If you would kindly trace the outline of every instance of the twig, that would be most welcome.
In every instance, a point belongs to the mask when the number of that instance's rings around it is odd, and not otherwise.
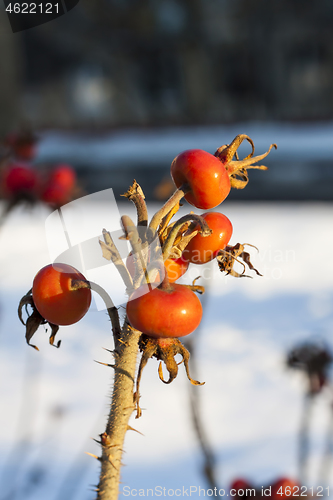
[[[333,402],[331,399],[330,403],[330,407],[329,420],[327,429],[326,433],[325,448],[320,467],[319,474],[319,478],[318,484],[321,484],[322,486],[327,485],[328,487],[330,480],[330,470],[332,466],[333,444]]]
[[[153,217],[149,225],[149,229],[151,230],[151,237],[154,238],[157,230],[162,220],[185,195],[189,190],[189,186],[185,184],[177,189],[169,199],[164,205]]]
[[[134,263],[136,272],[133,280],[133,284],[134,288],[137,288],[141,282],[143,273],[145,276],[149,287],[150,285],[149,279],[147,271],[147,255],[148,249],[147,247],[143,250],[140,237],[137,228],[129,216],[125,215],[121,217],[121,221],[125,234],[124,238],[130,241],[132,247],[133,253],[133,257],[135,256],[139,258],[133,258]]]
[[[147,228],[148,222],[148,213],[144,194],[140,185],[134,179],[133,185],[129,188],[127,192],[122,195],[127,198],[134,203],[137,210],[137,223],[138,227],[142,226]]]
[[[133,289],[133,282],[131,276],[128,271],[123,261],[115,244],[114,243],[110,233],[105,229],[103,229],[103,234],[104,242],[100,240],[99,242],[102,249],[103,257],[108,260],[111,260],[116,267],[126,287],[126,292],[129,296]]]
[[[309,453],[309,429],[311,418],[311,411],[313,406],[314,396],[312,392],[308,390],[304,397],[304,403],[300,428],[299,437],[299,483],[303,485],[307,485],[307,465]]]

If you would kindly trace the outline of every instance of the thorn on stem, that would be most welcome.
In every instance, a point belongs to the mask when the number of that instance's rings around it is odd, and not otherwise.
[[[114,364],[110,364],[102,362],[95,360],[93,360],[97,363],[108,367],[115,368],[115,365]]]
[[[135,429],[129,425],[127,425],[127,430],[131,430],[136,432],[143,436],[145,435],[139,431],[136,429]]]
[[[89,452],[86,452],[84,453],[98,460],[99,461],[101,461],[101,457],[99,457],[96,455]]]

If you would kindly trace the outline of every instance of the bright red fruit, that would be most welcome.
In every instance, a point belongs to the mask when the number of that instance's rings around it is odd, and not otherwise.
[[[169,338],[186,336],[195,330],[199,326],[202,316],[202,307],[200,301],[193,291],[183,285],[173,284],[166,288],[154,288],[147,293],[143,293],[142,287],[136,290],[131,296],[126,308],[128,318],[132,327],[153,338]],[[147,284],[144,289],[147,290]]]
[[[190,190],[184,197],[191,205],[201,209],[210,209],[219,205],[229,194],[231,187],[229,177],[227,172],[221,161],[216,157],[209,153],[199,149],[187,150],[179,154],[173,161],[171,165],[171,175],[175,183],[178,188],[185,183],[189,184]]]
[[[34,278],[32,292],[34,303],[41,316],[51,323],[58,325],[70,325],[76,323],[85,315],[89,308],[91,301],[91,290],[88,288],[81,288],[75,289],[72,285],[72,280],[82,280],[86,281],[84,276],[72,266],[61,263],[57,263],[48,265],[40,270]]]
[[[233,229],[231,222],[226,216],[218,212],[208,212],[202,215],[206,222],[213,232],[211,235],[204,237],[199,233],[189,242],[182,255],[183,259],[196,264],[204,264],[216,257],[220,249],[223,249],[228,243],[232,235]]]
[[[2,188],[5,194],[10,196],[14,195],[23,194],[32,194],[36,189],[38,185],[38,177],[35,171],[31,168],[26,166],[13,164],[7,167],[2,175]]]

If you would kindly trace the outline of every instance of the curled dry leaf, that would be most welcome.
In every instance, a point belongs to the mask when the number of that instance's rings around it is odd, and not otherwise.
[[[221,272],[226,272],[227,275],[231,275],[235,277],[251,277],[244,274],[246,269],[245,263],[251,270],[256,272],[257,275],[262,276],[257,269],[255,269],[251,262],[249,253],[244,251],[244,246],[247,245],[256,248],[252,245],[244,243],[244,244],[237,243],[236,245],[232,246],[227,246],[222,250],[220,250],[218,255],[216,258]],[[243,272],[239,273],[233,269],[235,262],[240,263],[243,267]]]
[[[164,235],[165,232],[169,226],[169,224],[174,215],[179,211],[180,205],[179,200],[171,209],[162,220],[159,227],[158,232],[160,239],[163,244],[168,234],[168,232]]]
[[[39,350],[37,346],[30,343],[30,341],[33,336],[38,329],[40,325],[48,324],[51,329],[51,334],[49,338],[49,343],[54,346],[58,348],[60,347],[61,341],[58,341],[57,344],[54,344],[55,337],[59,329],[59,326],[51,323],[41,316],[36,307],[33,300],[32,293],[32,289],[30,289],[25,296],[23,296],[19,304],[18,311],[18,315],[20,320],[22,324],[26,326],[26,338],[27,344],[34,348],[34,349]],[[27,315],[27,320],[24,322],[23,315],[23,308]],[[28,310],[29,305],[32,310],[32,312]]]

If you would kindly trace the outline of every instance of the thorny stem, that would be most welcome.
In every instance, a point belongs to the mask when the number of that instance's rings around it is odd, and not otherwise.
[[[172,196],[169,199],[163,206],[153,217],[149,225],[149,227],[152,232],[153,238],[162,220],[172,209],[185,195],[190,189],[188,185],[184,184],[174,192]]]
[[[101,462],[101,472],[97,495],[98,500],[118,500],[121,460],[124,440],[126,432],[129,428],[128,423],[130,416],[135,408],[133,400],[133,395],[136,366],[136,362],[138,351],[138,341],[141,333],[131,327],[125,322],[121,334],[121,338],[117,339],[115,347],[115,363],[112,365],[115,371],[111,406],[105,433],[101,436],[102,450],[102,455],[99,459]]]
[[[125,434],[130,428],[128,421],[135,408],[134,401],[134,386],[137,356],[139,351],[138,343],[141,333],[130,326],[126,317],[122,329],[120,326],[118,312],[112,303],[108,310],[112,325],[114,340],[114,364],[107,365],[114,369],[115,373],[110,411],[105,431],[101,436],[102,456],[97,458],[101,461],[100,479],[97,490],[97,500],[118,500],[121,463]],[[141,275],[146,266],[142,254],[141,242],[137,229],[131,219],[127,216],[123,216],[121,220],[125,234],[125,238],[129,240],[134,253],[140,255]]]
[[[182,217],[175,223],[166,240],[163,246],[163,259],[166,260],[169,256],[171,252],[176,238],[178,234],[179,230],[186,222],[191,221],[197,222],[201,227],[200,231],[203,237],[209,236],[212,232],[207,223],[201,216],[193,214],[189,214]]]

